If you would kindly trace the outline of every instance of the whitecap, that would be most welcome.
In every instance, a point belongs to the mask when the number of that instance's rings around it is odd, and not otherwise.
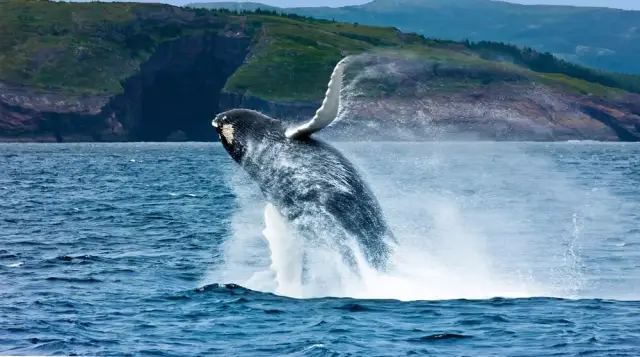
[[[325,347],[325,345],[320,343],[321,344],[314,344],[310,346],[304,348],[303,352],[312,351],[310,350],[319,349],[324,349]]]

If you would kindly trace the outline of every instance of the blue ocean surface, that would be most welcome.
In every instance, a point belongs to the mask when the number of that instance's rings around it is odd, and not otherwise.
[[[358,167],[374,191],[399,242],[390,273],[365,272],[359,277],[350,276],[329,253],[315,257],[312,273],[332,280],[321,286],[294,284],[285,277],[298,263],[291,256],[292,239],[283,222],[267,208],[259,190],[217,143],[49,144],[0,144],[0,355],[163,356],[391,356],[412,355],[461,356],[639,356],[640,350],[640,148],[637,144],[582,142],[544,143],[436,142],[432,143],[342,143],[336,144]]]

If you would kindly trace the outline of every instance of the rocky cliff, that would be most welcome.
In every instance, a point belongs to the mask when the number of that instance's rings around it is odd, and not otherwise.
[[[345,102],[340,121],[325,133],[337,139],[357,138],[361,140],[449,140],[454,139],[558,141],[571,140],[640,141],[640,94],[620,93],[608,99],[592,94],[578,94],[549,85],[535,77],[494,68],[490,70],[480,71],[475,69],[443,68],[424,61],[411,61],[372,56],[360,56],[354,63],[346,94],[343,98]],[[371,93],[372,85],[376,90]]]
[[[279,118],[298,120],[312,116],[320,103],[331,68],[342,55],[385,50],[384,54],[359,56],[349,72],[343,95],[344,107],[340,120],[322,134],[345,140],[420,140],[468,138],[498,140],[559,140],[578,139],[640,141],[640,95],[615,87],[618,77],[604,74],[597,81],[612,84],[612,88],[563,74],[541,73],[505,60],[488,60],[456,43],[438,43],[394,30],[257,13],[241,14],[182,9],[163,5],[120,4],[65,4],[16,0],[14,7],[0,6],[5,15],[18,10],[23,20],[1,24],[28,33],[22,38],[0,38],[0,47],[5,53],[0,59],[0,141],[154,141],[177,140],[209,141],[218,140],[209,122],[220,111],[236,107],[253,108]],[[58,12],[73,22],[44,23],[43,13]],[[89,21],[95,10],[111,11],[112,20]],[[625,77],[623,83],[634,83],[635,78]],[[59,42],[52,46],[50,36]],[[29,11],[40,14],[29,18]]]
[[[54,88],[41,88],[0,82],[0,140],[5,141],[165,141],[171,134],[183,133],[177,136],[188,140],[205,141],[217,139],[204,118],[211,118],[218,112],[221,92],[227,80],[243,62],[247,54],[251,37],[236,33],[203,32],[181,36],[176,39],[160,43],[134,73],[122,80],[122,92],[105,94],[88,92],[79,94]]]
[[[481,92],[463,92],[450,95],[437,95],[420,98],[396,98],[384,100],[374,100],[366,98],[355,99],[350,102],[349,109],[341,121],[324,133],[340,140],[355,138],[359,140],[499,140],[550,141],[583,140],[616,141],[640,141],[640,116],[614,108],[553,91],[545,86],[531,85],[527,90],[521,89],[517,92],[497,88],[487,89]],[[640,97],[636,96],[633,100],[638,101]]]

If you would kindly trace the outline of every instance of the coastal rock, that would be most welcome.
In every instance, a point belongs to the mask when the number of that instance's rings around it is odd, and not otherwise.
[[[48,92],[37,89],[0,83],[0,141],[164,141],[173,132],[182,131],[189,140],[215,140],[215,133],[209,130],[210,120],[219,110],[219,96],[227,80],[242,63],[246,55],[249,39],[245,37],[228,37],[210,33],[201,35],[187,36],[161,45],[148,60],[142,64],[139,72],[123,83],[124,93],[117,95],[73,95],[52,90]]]
[[[326,129],[326,134],[338,140],[356,139],[362,140],[509,140],[546,141],[585,140],[616,141],[640,141],[640,116],[630,113],[629,109],[620,110],[621,103],[602,104],[556,91],[548,87],[532,84],[529,88],[510,92],[507,87],[486,88],[481,92],[461,92],[453,94],[442,94],[419,98],[389,98],[385,99],[355,98],[348,100],[345,110],[336,124]]]

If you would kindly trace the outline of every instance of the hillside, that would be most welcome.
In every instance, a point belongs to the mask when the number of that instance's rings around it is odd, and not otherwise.
[[[312,115],[322,99],[332,67],[345,55],[358,54],[347,69],[347,87],[343,93],[346,117],[325,134],[352,140],[356,134],[365,139],[404,140],[425,140],[461,134],[497,140],[547,140],[590,139],[635,141],[640,139],[640,77],[606,73],[564,62],[550,55],[502,44],[441,41],[405,33],[391,27],[376,27],[265,12],[210,11],[157,4],[125,3],[74,3],[27,0],[0,1],[0,139],[14,141],[111,141],[216,140],[209,121],[218,112],[235,106],[261,110],[271,115],[291,120]]]
[[[375,0],[364,5],[338,8],[289,8],[281,11],[341,21],[380,26],[394,26],[406,32],[415,32],[430,37],[445,39],[479,41],[485,40],[503,42],[529,47],[596,68],[625,73],[640,73],[640,11],[629,11],[604,8],[539,5],[522,5],[490,0]],[[196,3],[190,5],[207,7],[234,6],[230,3]],[[253,3],[252,8],[267,6]]]

